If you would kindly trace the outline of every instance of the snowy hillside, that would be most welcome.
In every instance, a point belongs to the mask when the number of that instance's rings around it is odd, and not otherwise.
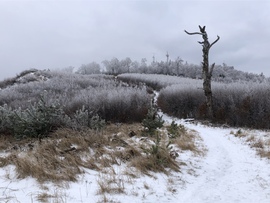
[[[255,121],[259,124],[269,125],[267,114],[270,110],[268,99],[268,83],[252,84],[248,85],[237,83],[233,86],[224,85],[215,95],[219,99],[217,103],[223,105],[225,91],[231,103],[224,103],[224,108],[218,113],[222,118],[228,113],[231,119],[243,120],[244,125],[235,125],[239,128],[232,128],[225,124],[200,123],[193,119],[177,119],[160,112],[151,114],[148,128],[143,125],[152,110],[175,105],[181,110],[189,110],[187,105],[202,98],[195,92],[202,90],[197,88],[202,81],[170,76],[159,76],[165,80],[157,80],[155,75],[142,75],[147,79],[141,83],[140,79],[137,84],[120,81],[116,77],[103,75],[85,75],[46,71],[28,71],[13,79],[0,83],[0,105],[0,202],[17,203],[40,202],[63,203],[92,203],[114,202],[127,203],[131,202],[142,203],[177,203],[181,202],[194,203],[270,203],[270,131],[252,130],[238,127],[247,125],[246,118],[253,125]],[[156,118],[163,118],[166,123],[151,134],[150,126]],[[160,86],[162,89],[159,94],[142,83],[149,81],[154,86],[162,82]],[[195,96],[186,101],[184,94],[170,94],[177,90],[188,93],[186,98],[193,92]],[[238,110],[230,113],[228,107],[234,107]],[[161,96],[170,103],[161,102]],[[181,107],[178,99],[184,99]],[[256,113],[252,119],[250,112]],[[241,93],[241,87],[247,95]],[[192,89],[186,87],[196,87]],[[257,106],[253,105],[252,100]]]
[[[240,139],[235,137],[231,132],[237,129],[224,129],[204,126],[199,124],[188,123],[183,120],[176,120],[177,123],[184,124],[187,128],[195,130],[202,139],[197,139],[199,145],[206,148],[205,155],[195,155],[189,151],[181,151],[179,158],[185,163],[181,168],[181,172],[171,172],[168,176],[163,173],[152,173],[152,176],[147,176],[142,174],[136,177],[132,178],[126,175],[127,171],[127,165],[123,164],[112,168],[106,173],[101,173],[87,169],[85,173],[80,175],[78,181],[70,184],[63,184],[57,185],[51,183],[39,184],[33,179],[29,177],[21,180],[15,179],[14,167],[10,166],[0,169],[1,178],[0,197],[1,202],[66,202],[70,203],[81,202],[152,202],[176,203],[181,202],[195,203],[232,202],[266,203],[270,202],[270,160],[262,159],[256,154],[255,150],[252,149]],[[105,188],[113,182],[116,191],[112,193],[101,191],[103,186]],[[166,122],[171,124],[172,118],[163,115]],[[262,135],[266,132],[260,132]]]

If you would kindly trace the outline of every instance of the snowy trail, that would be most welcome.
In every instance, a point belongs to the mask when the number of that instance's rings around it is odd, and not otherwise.
[[[179,191],[178,198],[179,202],[202,203],[224,202],[225,203],[231,202],[256,203],[270,203],[270,165],[266,160],[262,160],[256,155],[254,151],[247,146],[241,143],[239,139],[234,137],[230,133],[231,130],[225,129],[205,127],[200,125],[188,124],[185,123],[186,126],[197,131],[203,139],[208,151],[206,156],[202,163],[198,178],[194,177],[192,180],[188,180],[187,189]],[[170,120],[170,117],[165,120]]]

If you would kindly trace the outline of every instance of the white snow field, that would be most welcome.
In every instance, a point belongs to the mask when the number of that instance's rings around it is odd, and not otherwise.
[[[188,164],[185,166],[181,166],[181,172],[172,172],[170,176],[160,173],[155,174],[151,177],[143,175],[139,177],[131,179],[121,173],[126,166],[125,165],[114,168],[114,177],[94,171],[90,170],[86,170],[85,174],[81,175],[79,181],[68,185],[54,185],[51,183],[40,185],[33,179],[29,178],[21,180],[16,179],[12,166],[0,168],[0,202],[19,202],[23,203],[42,202],[42,197],[47,197],[45,202],[89,203],[104,202],[139,203],[228,203],[270,203],[270,164],[269,160],[261,159],[254,150],[230,133],[232,129],[226,129],[209,127],[198,124],[188,123],[183,120],[174,120],[184,125],[188,128],[196,130],[202,139],[202,143],[207,149],[205,156],[197,156],[190,152],[181,152],[179,158]],[[111,178],[115,178],[119,188],[123,189],[124,193],[108,194],[99,194],[99,189],[98,180],[107,180]],[[169,124],[173,119],[165,115],[163,117]]]

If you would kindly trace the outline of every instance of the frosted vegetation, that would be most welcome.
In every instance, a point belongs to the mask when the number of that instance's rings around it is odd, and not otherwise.
[[[151,104],[153,90],[159,90],[158,105],[165,113],[182,118],[206,119],[206,105],[202,87],[201,72],[201,66],[187,63],[180,59],[157,62],[155,61],[148,65],[146,60],[142,58],[141,62],[133,61],[129,58],[121,60],[114,58],[104,61],[100,64],[93,62],[80,66],[75,72],[73,67],[67,67],[60,71],[38,70],[33,69],[27,70],[14,77],[0,82],[0,133],[18,136],[33,137],[45,136],[59,127],[66,127],[78,130],[85,128],[100,129],[108,122],[141,122],[146,116]],[[212,85],[213,89],[214,113],[215,122],[236,126],[244,126],[258,128],[269,128],[270,109],[269,94],[269,78],[265,78],[263,74],[255,74],[239,71],[225,64],[215,66],[213,74],[213,80]]]
[[[214,121],[219,123],[226,124],[233,126],[240,126],[256,128],[269,129],[270,127],[269,121],[270,117],[270,86],[269,81],[265,80],[260,82],[242,81],[230,83],[218,82],[213,82],[212,85],[214,109]],[[206,112],[207,112],[204,93],[202,87],[202,80],[198,80],[179,77],[161,75],[127,74],[123,74],[118,77],[129,83],[133,83],[137,84],[141,83],[145,83],[155,89],[161,89],[158,98],[158,106],[166,113],[181,118],[185,118],[206,119]]]
[[[70,73],[47,71],[40,71],[32,70],[25,72],[8,83],[5,81],[1,83],[3,89],[0,91],[0,129],[1,133],[13,134],[16,136],[35,136],[46,135],[51,131],[60,127],[68,127],[77,129],[81,129],[87,127],[98,129],[102,127],[104,122],[137,122],[142,120],[147,113],[148,108],[150,104],[150,97],[143,86],[130,87],[120,81],[116,80],[113,76],[99,75],[85,75]]]

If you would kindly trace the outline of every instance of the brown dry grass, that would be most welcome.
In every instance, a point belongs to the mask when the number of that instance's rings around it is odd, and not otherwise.
[[[264,142],[262,140],[258,139],[259,140],[254,140],[256,141],[252,142],[250,146],[253,148],[256,148],[258,150],[262,150],[264,147]]]
[[[115,149],[123,146],[124,140],[129,138],[128,133],[132,131],[138,132],[139,128],[139,124],[130,125],[126,124],[118,125],[111,124],[103,132],[94,132],[90,130],[82,131],[80,132],[69,129],[60,129],[51,134],[48,138],[40,140],[35,139],[27,140],[27,139],[19,141],[7,136],[0,136],[0,151],[6,152],[6,156],[0,157],[0,168],[11,164],[15,166],[18,179],[30,176],[34,178],[41,183],[45,181],[59,182],[64,181],[77,181],[77,175],[84,172],[82,168],[87,168],[99,171],[103,168],[109,167],[115,164],[119,165],[123,162],[129,161],[132,158],[140,154],[137,150],[128,144],[124,146],[124,150],[120,151]]]
[[[161,140],[157,151],[153,150],[155,139],[154,137],[141,137],[141,132],[144,128],[139,124],[124,124],[118,125],[112,124],[107,126],[105,130],[99,132],[88,130],[80,131],[76,131],[69,129],[59,129],[53,133],[47,138],[40,140],[36,139],[18,141],[10,137],[0,137],[1,144],[0,151],[6,152],[6,156],[0,157],[0,168],[10,164],[15,166],[18,178],[32,177],[41,183],[48,181],[59,183],[63,181],[76,181],[79,174],[84,173],[84,168],[95,170],[102,173],[107,169],[114,165],[120,165],[124,163],[129,167],[136,169],[141,172],[149,175],[153,172],[163,172],[167,174],[170,170],[179,171],[182,163],[171,156],[171,149],[166,146],[170,140],[166,133],[166,126],[159,132]],[[177,147],[183,150],[199,151],[195,143],[196,137],[187,132],[178,138],[172,140]],[[132,177],[139,177],[135,172],[125,172]],[[130,137],[130,132],[136,133],[135,137]]]
[[[40,141],[38,140],[32,140],[30,144],[34,147],[28,148],[27,141],[21,141],[19,144],[21,150],[14,150],[12,146],[9,155],[0,159],[0,166],[5,166],[9,164],[16,165],[17,178],[24,178],[30,176],[40,182],[49,181],[55,182],[66,181],[76,181],[77,175],[83,173],[82,167],[92,169],[99,170],[94,158],[90,156],[90,146],[96,143],[102,143],[97,147],[99,147],[103,144],[104,136],[101,135],[97,136],[91,131],[80,133],[67,129],[59,129],[48,138]]]
[[[250,146],[253,148],[255,148],[257,152],[257,154],[263,158],[265,158],[270,159],[270,139],[266,140],[263,141],[262,139],[258,139],[254,141],[253,141]]]
[[[55,195],[48,194],[44,192],[44,193],[39,194],[37,195],[36,200],[40,202],[45,203],[49,202],[50,199],[55,199],[58,197]]]
[[[233,134],[235,137],[242,138],[248,143],[250,147],[255,149],[257,153],[260,157],[270,159],[270,139],[268,138],[263,139],[251,130],[244,130],[240,129],[235,132],[232,131],[231,134]],[[265,136],[268,137],[270,136],[266,134]]]
[[[97,203],[122,203],[119,201],[117,201],[110,199],[104,194],[102,197]]]
[[[98,185],[98,189],[97,193],[100,194],[121,194],[125,193],[125,184],[123,178],[117,176],[115,172],[115,171],[112,170],[111,172],[107,172],[106,174],[103,173],[99,175],[99,177],[97,181]]]
[[[261,157],[265,158],[270,159],[270,150],[268,149],[269,150],[262,149],[264,150],[260,150],[258,153]]]
[[[173,143],[177,145],[181,150],[186,151],[190,151],[194,153],[195,154],[203,155],[205,151],[205,149],[201,148],[196,144],[198,140],[202,140],[201,139],[197,134],[195,131],[191,130],[189,131],[187,131],[184,133],[179,137],[173,140]]]
[[[104,133],[109,134],[114,134],[118,132],[119,133],[120,131],[122,135],[128,136],[131,131],[135,132],[136,135],[140,135],[142,130],[143,130],[143,128],[141,124],[139,123],[128,124],[124,124],[120,123],[122,124],[114,124],[107,126],[104,132]]]
[[[238,129],[235,133],[233,132],[230,133],[232,134],[236,137],[240,138],[244,138],[249,136],[249,132],[241,129]]]
[[[35,139],[18,141],[10,137],[0,137],[0,152],[4,152],[5,156],[0,156],[0,168],[10,164],[15,166],[16,173],[18,178],[34,177],[43,187],[47,181],[55,183],[58,187],[62,187],[70,181],[76,181],[80,174],[84,173],[86,168],[98,171],[97,183],[98,187],[96,192],[101,198],[99,202],[115,202],[114,200],[107,198],[107,195],[116,194],[126,194],[126,184],[133,184],[140,175],[145,174],[155,178],[155,172],[161,172],[167,175],[172,171],[181,171],[181,166],[185,164],[176,156],[172,157],[172,151],[178,155],[178,152],[182,150],[190,150],[196,153],[200,151],[196,143],[198,139],[194,132],[186,130],[178,137],[172,139],[168,134],[167,128],[165,127],[156,132],[160,138],[160,142],[157,141],[158,136],[146,137],[142,136],[143,127],[139,124],[123,124],[119,125],[111,124],[106,127],[103,131],[99,132],[89,130],[77,131],[69,129],[59,129],[42,140]],[[43,189],[44,193],[36,194],[36,200],[40,202],[66,202],[61,198],[65,196],[57,192],[50,194],[47,189]],[[176,190],[168,181],[168,190],[174,193]],[[144,189],[149,191],[150,185],[144,183]],[[138,196],[138,192],[134,190],[131,194]],[[118,175],[115,169],[123,169]],[[129,132],[133,132],[131,137]]]
[[[176,171],[180,171],[180,168],[178,163],[171,157],[170,153],[170,149],[168,149],[164,142],[161,142],[161,143],[156,151],[153,147],[157,147],[157,144],[153,145],[149,148],[148,149],[144,149],[142,150],[141,155],[134,157],[131,161],[129,166],[134,167],[139,171],[147,175],[151,175],[151,172],[162,172],[166,174],[168,174],[168,169],[170,169]]]
[[[10,142],[12,139],[12,137],[8,136],[0,135],[0,151],[3,151],[10,147]]]
[[[132,160],[130,166],[133,167],[134,167],[139,171],[144,174],[151,176],[151,172],[162,172],[167,173],[167,172],[162,164],[164,163],[165,161],[162,163],[162,161],[158,159],[154,156],[147,156],[149,157],[139,156],[141,157],[136,157],[136,158]]]

